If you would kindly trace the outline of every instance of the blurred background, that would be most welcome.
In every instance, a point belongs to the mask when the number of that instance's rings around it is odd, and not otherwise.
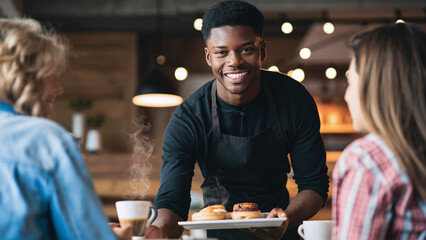
[[[218,1],[208,0],[0,0],[0,17],[29,17],[39,20],[44,25],[54,29],[68,41],[70,48],[70,62],[62,81],[64,92],[58,99],[55,108],[55,120],[67,129],[80,137],[83,151],[97,191],[105,205],[105,211],[111,219],[117,218],[112,204],[118,199],[133,198],[154,199],[160,183],[161,151],[162,138],[168,122],[176,107],[148,107],[133,105],[132,100],[138,90],[161,80],[162,86],[185,99],[196,89],[214,77],[204,58],[204,44],[199,28],[203,11]],[[261,10],[265,17],[265,39],[267,46],[267,57],[263,64],[263,68],[285,73],[302,82],[317,102],[322,124],[321,131],[326,147],[330,174],[342,150],[354,139],[360,136],[352,129],[350,116],[343,98],[346,85],[346,74],[350,57],[347,45],[353,35],[373,27],[401,20],[414,23],[426,30],[426,2],[422,0],[280,0],[248,0]],[[147,147],[146,158],[132,159],[133,144],[128,137],[139,128],[134,122],[146,116],[145,124],[150,124],[150,130],[146,132],[154,144]],[[193,184],[193,209],[200,207],[200,187],[202,179],[197,166]],[[331,219],[329,202],[314,219]],[[290,177],[288,187],[292,197],[297,193],[297,188]]]

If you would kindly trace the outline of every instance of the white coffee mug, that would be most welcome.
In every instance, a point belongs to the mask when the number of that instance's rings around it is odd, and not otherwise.
[[[140,236],[133,236],[132,235],[131,240],[144,240],[144,238]]]
[[[155,218],[157,214],[156,210],[153,207],[152,203],[149,201],[129,200],[124,201],[116,201],[116,207],[117,213],[120,224],[122,227],[130,225],[133,227],[133,236],[143,236],[147,227]]]
[[[298,233],[303,239],[308,240],[330,240],[332,235],[333,221],[327,220],[313,220],[311,221],[303,221],[303,224],[298,227]]]

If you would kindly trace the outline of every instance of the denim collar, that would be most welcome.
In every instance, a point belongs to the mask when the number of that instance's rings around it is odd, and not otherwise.
[[[15,110],[14,109],[10,104],[0,101],[0,111],[4,111],[16,114]]]

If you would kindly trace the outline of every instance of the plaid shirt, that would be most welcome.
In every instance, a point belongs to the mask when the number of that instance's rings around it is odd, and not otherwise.
[[[414,192],[413,184],[399,165],[394,155],[381,139],[374,135],[370,134],[355,141],[346,148],[339,160],[333,172],[333,191],[332,214],[335,224],[333,231],[333,239],[370,239],[374,240],[385,239],[426,239],[426,201],[422,201]]]

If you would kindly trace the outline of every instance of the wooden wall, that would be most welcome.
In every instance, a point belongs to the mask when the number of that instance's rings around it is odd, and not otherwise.
[[[81,98],[91,100],[93,104],[91,108],[82,112],[88,117],[100,114],[105,115],[105,120],[100,129],[102,136],[104,149],[111,152],[115,152],[128,151],[129,147],[128,139],[128,135],[131,131],[132,124],[131,123],[136,111],[136,107],[131,104],[131,99],[135,91],[137,80],[137,35],[132,33],[68,33],[63,35],[68,39],[70,47],[70,60],[67,72],[64,75],[63,81],[64,93],[59,97],[55,106],[56,120],[66,128],[71,131],[71,120],[73,111],[69,105],[71,101]]]

